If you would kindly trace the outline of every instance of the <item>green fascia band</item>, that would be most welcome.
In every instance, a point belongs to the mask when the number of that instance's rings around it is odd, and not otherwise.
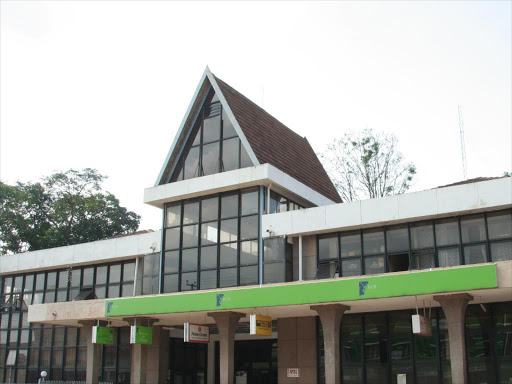
[[[475,266],[410,272],[411,273],[388,274],[373,276],[369,275],[358,278],[350,278],[312,281],[270,286],[264,286],[184,293],[166,294],[128,298],[110,299],[106,300],[105,314],[107,317],[116,316],[148,315],[205,311],[230,310],[263,307],[268,307],[338,302],[453,292],[497,287],[496,264]]]

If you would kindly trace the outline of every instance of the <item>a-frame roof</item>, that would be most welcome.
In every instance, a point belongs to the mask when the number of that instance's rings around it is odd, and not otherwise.
[[[172,146],[155,185],[160,185],[168,182],[170,174],[181,153],[191,127],[197,117],[198,112],[211,85],[215,91],[228,115],[254,165],[269,163],[299,181],[336,203],[342,202],[339,195],[307,139],[298,135],[261,108],[223,81],[214,76],[207,67]]]

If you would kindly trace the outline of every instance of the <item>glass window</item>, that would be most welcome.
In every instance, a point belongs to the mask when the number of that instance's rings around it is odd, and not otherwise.
[[[342,276],[346,277],[353,276],[357,276],[362,275],[361,266],[361,262],[359,258],[354,258],[356,259],[346,259],[342,260]]]
[[[216,222],[211,222],[202,224],[201,227],[201,245],[205,245],[217,243],[218,233],[217,222],[215,221]]]
[[[288,210],[288,199],[281,197],[279,201],[279,212],[287,212]]]
[[[204,119],[203,126],[203,143],[206,143],[214,141],[218,141],[220,138],[221,116],[220,115],[210,118]]]
[[[185,161],[184,168],[184,179],[190,179],[199,176],[199,161],[200,147],[192,147],[189,151]]]
[[[183,224],[190,224],[197,223],[199,220],[199,204],[198,200],[193,202],[187,202],[184,204],[183,217]]]
[[[343,258],[348,257],[361,256],[361,237],[359,232],[354,232],[352,233],[342,233],[340,237],[341,257]]]
[[[56,280],[57,276],[56,272],[49,272],[47,275],[47,282],[46,289],[55,289],[56,287]]]
[[[165,233],[165,249],[175,249],[179,248],[180,230],[179,226],[176,228],[167,229]]]
[[[363,339],[362,330],[362,319],[360,315],[346,315],[343,319],[341,326],[342,361],[344,363],[362,363],[362,343]]]
[[[319,264],[318,266],[316,278],[319,279],[328,279],[336,277],[340,276],[339,275],[338,261],[336,260],[337,261],[324,262]]]
[[[264,278],[264,284],[268,284],[279,283],[285,281],[285,269],[286,263],[268,263],[264,265],[264,272],[263,270]]]
[[[411,249],[418,249],[432,247],[434,246],[434,238],[433,225],[430,223],[416,223],[411,225],[410,231],[411,235]]]
[[[222,113],[223,127],[223,137],[225,138],[237,136],[236,132],[225,110],[223,109]]]
[[[168,227],[180,225],[181,211],[181,204],[179,203],[175,203],[177,204],[167,205],[166,214],[166,226]]]
[[[83,280],[82,285],[85,286],[89,287],[93,285],[93,282],[94,268],[90,267],[91,268],[84,268],[83,273]]]
[[[364,350],[366,363],[387,363],[387,338],[385,314],[369,314],[365,316],[364,329],[365,327],[365,346]]]
[[[257,285],[258,283],[258,266],[247,266],[245,267],[240,267],[240,286],[253,285]]]
[[[120,282],[121,278],[121,265],[119,264],[115,264],[117,265],[111,265],[110,267],[109,282],[112,283],[116,283]]]
[[[96,267],[96,284],[106,284],[107,276],[107,266]]]
[[[487,258],[486,255],[486,246],[484,245],[476,245],[474,246],[465,246],[464,249],[464,254],[465,264],[470,264],[485,263]]]
[[[191,225],[187,226],[184,226],[182,229],[183,243],[182,247],[193,247],[198,245],[198,236],[199,226],[197,225]]]
[[[178,290],[178,277],[179,276],[177,274],[169,275],[164,276],[164,285],[163,289],[164,293],[175,292],[179,291]]]
[[[384,273],[385,271],[384,257],[382,256],[377,256],[373,257],[364,257],[365,274],[377,274]]]
[[[211,270],[207,271],[202,271],[200,277],[200,289],[213,289],[217,287],[217,271],[215,270]]]
[[[225,269],[221,269],[220,272],[220,278],[219,285],[222,289],[222,287],[227,287],[236,286],[237,284],[237,268],[227,268]]]
[[[270,191],[270,205],[269,212],[270,214],[278,212],[279,197],[281,197],[278,194],[273,191]]]
[[[363,232],[363,250],[365,255],[381,253],[384,253],[384,232],[379,229],[373,230],[367,230]]]
[[[247,152],[243,146],[242,144],[241,147],[241,163],[240,168],[250,167],[254,165],[253,164]]]
[[[219,156],[220,146],[219,142],[214,142],[216,143],[207,144],[203,146],[202,159],[202,163],[203,175],[209,175],[214,174],[219,172]]]
[[[123,266],[123,282],[132,281],[134,280],[135,274],[135,264],[134,262],[130,262],[128,263],[124,263]]]
[[[221,221],[221,225],[220,240],[221,243],[235,241],[238,239],[238,219],[228,219],[230,220],[225,220]]]
[[[203,199],[201,203],[202,204],[201,215],[201,221],[205,222],[206,221],[218,220],[218,197],[212,197],[214,198]]]
[[[476,216],[462,217],[461,221],[462,241],[465,243],[469,242],[482,241],[486,240],[485,226],[484,215],[474,215]]]
[[[392,227],[386,231],[387,243],[387,252],[394,252],[409,251],[409,239],[407,225]]]
[[[237,138],[232,138],[223,141],[223,152],[222,154],[223,170],[226,171],[234,170],[239,168],[239,146],[240,140]]]
[[[240,234],[241,240],[257,238],[258,236],[258,216],[251,216],[247,217],[242,217],[240,220]]]
[[[491,246],[491,260],[494,262],[510,260],[512,260],[512,242],[500,242],[496,243],[492,243]]]
[[[336,259],[338,258],[338,235],[329,235],[327,236],[322,236],[318,238],[319,254],[319,260],[323,260]]]
[[[44,288],[45,273],[44,272],[42,273],[38,273],[36,276],[36,285],[35,289],[38,290],[43,290]],[[11,291],[5,291],[5,289],[4,287],[4,292],[8,293]],[[6,282],[10,280],[6,279]],[[4,285],[5,287],[5,284]]]
[[[209,246],[207,247],[202,247],[201,250],[201,269],[212,269],[217,267],[217,246]]]
[[[182,250],[182,271],[193,271],[197,270],[197,263],[198,253],[197,248],[192,248],[194,249],[188,249]]]
[[[258,212],[258,189],[253,189],[255,190],[243,191],[241,195],[242,197],[242,204],[241,215],[257,214]]]
[[[433,249],[429,249],[425,250],[412,251],[411,256],[411,269],[424,269],[435,268],[435,254]]]
[[[493,212],[488,214],[487,219],[488,224],[489,238],[490,240],[512,237],[512,216],[510,212]]]
[[[258,241],[246,241],[240,243],[241,248],[240,257],[240,265],[257,264],[258,262]]]
[[[224,267],[235,266],[237,265],[237,243],[232,243],[228,244],[224,244],[220,246],[220,267]]]
[[[32,291],[33,289],[34,279],[34,275],[26,275],[25,278],[25,282],[24,291]]]
[[[275,238],[271,239],[264,239],[264,263],[271,262],[281,262],[285,260],[286,252],[286,238]]]
[[[391,347],[391,360],[412,360],[412,342],[411,338],[412,332],[411,316],[409,311],[389,312],[389,320],[390,334],[389,332]]]
[[[61,288],[67,288],[68,284],[68,271],[66,270],[61,270],[60,272],[59,270],[58,281],[58,287]]]
[[[221,197],[221,218],[225,218],[234,217],[238,215],[238,194],[228,194],[230,195],[225,195]]]
[[[435,227],[436,231],[436,242],[437,246],[442,246],[446,245],[459,244],[459,236],[458,219],[445,219],[437,222]]]
[[[442,249],[438,250],[438,259],[439,267],[444,267],[455,266],[460,265],[460,253],[459,248],[450,248],[446,249]]]
[[[71,286],[74,287],[79,287],[81,282],[81,271],[78,267],[78,269],[73,269],[71,275]]]

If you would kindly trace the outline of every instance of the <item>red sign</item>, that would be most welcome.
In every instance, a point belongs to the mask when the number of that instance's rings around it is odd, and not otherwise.
[[[298,377],[300,376],[299,369],[300,368],[288,368],[287,371],[287,377]]]

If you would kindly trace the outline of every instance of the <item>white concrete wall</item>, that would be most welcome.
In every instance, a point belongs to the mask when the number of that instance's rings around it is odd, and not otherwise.
[[[17,254],[0,256],[0,274],[19,273],[28,270],[32,271],[37,270],[52,269],[71,266],[114,261],[133,258],[140,255],[144,255],[153,252],[150,247],[154,244],[156,247],[155,252],[160,252],[161,240],[161,231],[155,231],[155,232],[133,235],[69,246],[48,249]]]
[[[269,164],[263,164],[257,166],[239,169],[167,184],[145,189],[144,194],[144,202],[159,208],[163,207],[164,203],[169,202],[226,191],[254,186],[271,184],[282,193],[285,191],[285,196],[293,198],[297,203],[308,206],[320,206],[332,204],[334,203],[329,199]]]
[[[430,190],[386,197],[305,209],[288,212],[264,215],[262,221],[263,235],[268,236],[267,228],[271,230],[275,236],[319,233],[380,225],[445,216],[464,214],[489,210],[493,210],[512,206],[512,177],[498,179]]]

